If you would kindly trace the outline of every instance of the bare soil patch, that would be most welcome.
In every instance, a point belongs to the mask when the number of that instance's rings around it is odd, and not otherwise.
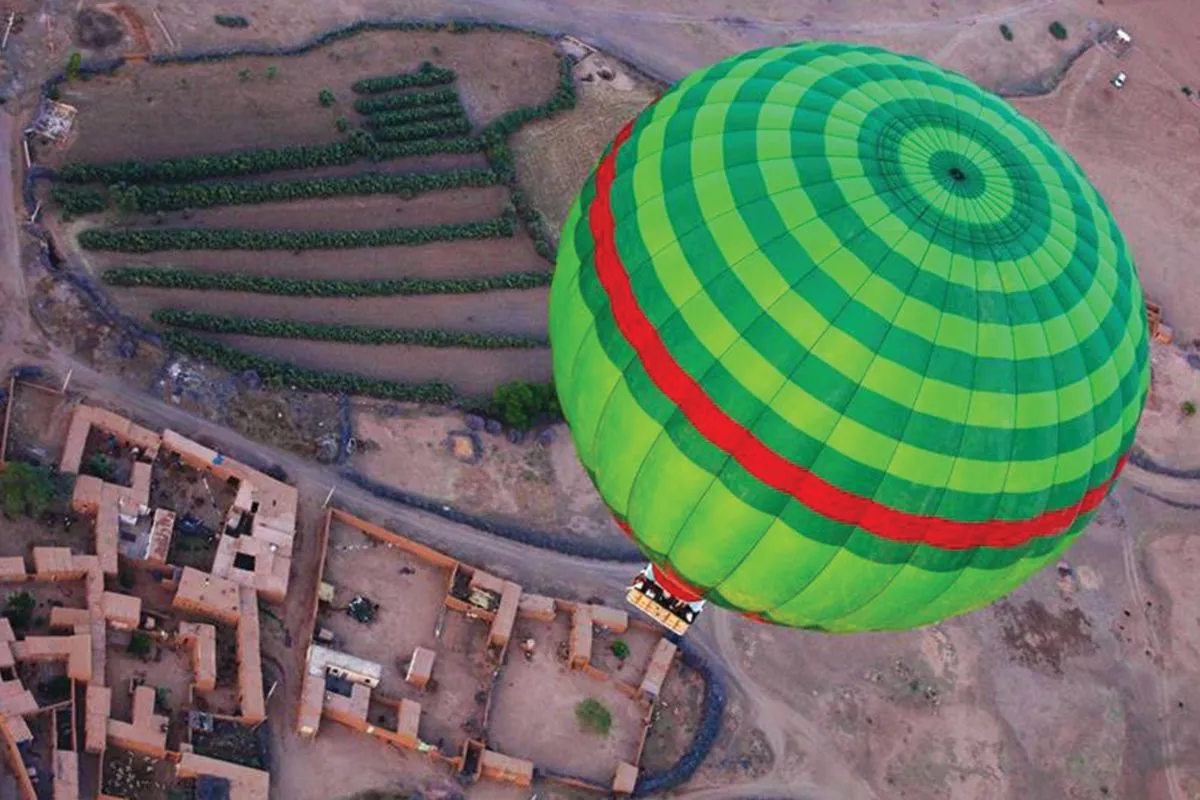
[[[67,398],[38,390],[18,381],[7,403],[12,406],[6,453],[0,455],[8,459],[23,459],[46,465],[59,463],[74,406]],[[4,406],[0,404],[0,425],[3,419]],[[2,387],[7,390],[7,380]]]
[[[570,111],[524,127],[515,134],[512,142],[516,159],[519,179],[557,238],[576,195],[605,148],[620,129],[656,98],[659,90],[657,86],[625,74],[615,62],[609,61],[605,66],[623,79],[604,80],[595,76],[591,81],[577,82],[577,106]],[[576,67],[576,76],[595,75],[593,56]]]
[[[569,639],[569,620],[560,614],[552,624],[519,620],[513,632],[513,641],[536,640],[531,660],[516,652],[511,654],[496,686],[489,723],[489,738],[501,752],[531,760],[539,766],[601,783],[611,783],[618,762],[634,760],[641,732],[642,713],[637,703],[617,690],[611,681],[601,681],[569,669],[558,653]],[[607,736],[581,731],[575,716],[575,705],[586,698],[594,698],[612,714],[612,724]]]
[[[310,368],[325,371],[350,371],[367,377],[413,382],[444,381],[465,394],[489,394],[498,385],[509,381],[547,382],[551,376],[549,351],[544,349],[480,350],[453,348],[428,348],[399,345],[360,345],[343,343],[230,335],[220,335],[213,338],[237,349],[279,359]]]
[[[510,199],[506,186],[492,186],[432,192],[407,200],[395,195],[371,195],[235,206],[223,206],[197,210],[165,213],[160,217],[140,215],[120,221],[133,227],[182,227],[233,228],[259,230],[284,229],[378,229],[402,227],[418,227],[467,222],[499,216]]]
[[[108,291],[119,305],[132,317],[147,324],[153,311],[166,308],[191,307],[222,315],[274,318],[325,324],[352,322],[356,324],[383,327],[424,328],[546,336],[548,288],[470,294],[344,298],[290,297],[216,291],[186,293],[172,289],[110,287]]]
[[[1183,470],[1200,468],[1200,369],[1190,364],[1187,355],[1176,348],[1156,345],[1151,350],[1153,377],[1152,389],[1138,430],[1137,443],[1152,459],[1163,465]]]
[[[674,765],[690,745],[699,725],[703,703],[704,681],[698,673],[676,661],[672,672],[665,681],[654,710],[651,725],[642,755],[641,769],[648,774],[661,773]]]
[[[135,679],[154,688],[170,711],[178,710],[188,702],[188,692],[194,676],[189,654],[155,642],[149,655],[145,658],[135,656],[127,651],[130,636],[128,632],[111,632],[108,638],[105,681],[113,690],[112,709],[114,718],[130,721],[132,712],[132,686]]]
[[[497,275],[512,272],[545,270],[547,263],[538,257],[529,237],[521,230],[512,237],[491,239],[443,241],[419,245],[341,250],[271,251],[168,251],[149,253],[82,252],[82,260],[97,274],[110,267],[127,266],[173,267],[215,272],[234,272],[299,279],[311,278],[357,280],[411,278],[439,279]]]
[[[594,633],[591,661],[592,665],[603,670],[618,679],[629,685],[639,685],[649,664],[654,648],[662,637],[658,630],[630,626],[626,632],[619,634],[600,629]],[[612,648],[616,642],[622,642],[629,652],[624,659],[618,657]]]
[[[34,547],[50,546],[69,547],[75,552],[90,552],[94,550],[94,537],[90,520],[57,509],[50,512],[42,519],[33,519],[26,517],[9,519],[0,514],[0,557],[11,556],[29,557]]]
[[[150,159],[245,148],[321,143],[339,138],[333,123],[340,114],[353,118],[351,83],[361,78],[414,70],[426,59],[457,71],[459,89],[473,122],[482,126],[509,109],[543,102],[551,95],[557,75],[553,46],[543,40],[516,33],[480,32],[464,34],[381,31],[364,33],[299,56],[278,58],[248,57],[190,65],[130,64],[113,76],[65,86],[62,99],[79,107],[77,139],[65,154],[69,160],[100,161],[131,158]],[[321,108],[316,97],[322,88],[331,88],[338,100],[332,108]],[[270,68],[278,70],[274,77],[266,77]]]

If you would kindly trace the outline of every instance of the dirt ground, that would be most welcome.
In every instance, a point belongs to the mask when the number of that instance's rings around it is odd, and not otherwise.
[[[699,724],[705,683],[699,674],[683,665],[677,660],[663,687],[655,706],[640,765],[643,772],[651,774],[661,773],[675,764],[691,742]]]
[[[501,752],[530,760],[542,767],[601,783],[611,783],[618,761],[632,761],[635,757],[643,722],[642,711],[637,703],[616,689],[612,682],[599,680],[569,669],[559,654],[559,649],[569,641],[570,619],[561,613],[552,624],[519,619],[513,633],[513,642],[521,642],[531,638],[536,642],[532,659],[526,659],[517,648],[512,650],[494,691],[488,729],[490,740]],[[612,714],[612,727],[607,736],[581,731],[575,716],[575,705],[587,698],[598,700]]]
[[[1184,354],[1173,348],[1155,346],[1152,351],[1153,387],[1138,434],[1137,443],[1151,458],[1162,465],[1184,470],[1200,468],[1200,370],[1190,364]]]
[[[359,657],[380,663],[384,670],[379,690],[388,695],[398,696],[405,684],[399,663],[406,663],[416,646],[435,647],[435,627],[442,611],[448,573],[395,548],[390,548],[341,523],[333,523],[323,580],[336,588],[334,607],[323,611],[318,624],[333,631],[340,648]],[[363,625],[343,611],[351,598],[361,594],[381,606],[371,624]]]
[[[194,677],[193,669],[188,653],[155,643],[148,661],[127,652],[128,634],[110,633],[107,650],[105,682],[113,689],[112,709],[114,718],[130,721],[132,710],[131,678],[143,678],[146,685],[167,690],[166,705],[173,712],[188,702],[188,691]]]
[[[79,108],[77,139],[63,155],[70,160],[101,161],[131,158],[152,159],[233,149],[321,143],[339,138],[333,123],[338,116],[354,117],[350,84],[359,79],[414,70],[426,59],[458,72],[457,85],[473,123],[480,127],[511,108],[543,102],[552,93],[557,76],[554,49],[545,41],[520,34],[481,32],[462,35],[440,33],[368,32],[300,56],[284,58],[246,57],[219,62],[168,66],[132,65],[113,77],[97,77],[65,86],[61,98]],[[330,88],[338,99],[332,107],[322,108],[316,100],[322,88]],[[268,68],[276,68],[276,77],[266,77]]]
[[[354,432],[362,443],[350,464],[375,480],[447,502],[464,510],[554,533],[611,542],[624,540],[578,462],[565,427],[554,426],[552,443],[544,446],[528,440],[515,446],[506,437],[481,434],[485,452],[482,461],[474,466],[457,460],[442,444],[451,431],[465,429],[462,415],[429,409],[366,401],[355,403]]]
[[[349,298],[322,298],[288,297],[229,292],[187,293],[172,289],[136,288],[127,289],[111,288],[110,293],[125,311],[140,322],[147,323],[152,312],[164,308],[195,307],[211,313],[235,316],[256,316],[326,324],[352,322],[356,324],[383,327],[433,328],[476,332],[521,334],[542,337],[546,335],[548,289],[519,290],[460,295],[401,296]]]
[[[11,405],[9,434],[4,458],[30,460],[43,464],[59,464],[74,405],[63,396],[38,390],[22,382],[17,382],[14,388],[13,395],[7,402]],[[8,381],[3,384],[7,392]]]
[[[598,629],[594,632],[591,659],[591,664],[627,684],[635,686],[639,685],[649,663],[655,647],[662,638],[662,633],[656,629],[647,629],[640,627],[630,627],[626,632],[619,634],[606,630]],[[628,649],[628,656],[621,660],[613,653],[612,645],[618,641],[624,642]]]

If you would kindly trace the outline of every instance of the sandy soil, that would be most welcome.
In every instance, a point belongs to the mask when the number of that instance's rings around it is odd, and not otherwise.
[[[1200,409],[1200,369],[1191,366],[1183,353],[1176,349],[1156,345],[1152,351],[1153,387],[1138,434],[1137,443],[1151,458],[1162,465],[1184,470],[1200,468]],[[1191,403],[1192,414],[1188,414],[1184,403]]]
[[[183,650],[176,650],[156,643],[150,661],[144,661],[140,658],[127,653],[128,634],[118,635],[110,634],[107,650],[105,684],[113,688],[112,707],[112,717],[131,721],[132,706],[131,679],[144,678],[145,685],[168,690],[167,705],[173,712],[188,703],[188,692],[194,676],[189,654]]]
[[[450,431],[465,429],[461,415],[364,401],[356,405],[353,423],[356,438],[366,444],[352,457],[351,465],[373,479],[451,503],[463,510],[512,521],[541,530],[611,542],[624,540],[578,461],[564,426],[555,426],[553,440],[548,447],[531,443],[512,445],[505,437],[482,434],[486,454],[477,466],[458,461],[442,444]]]
[[[30,458],[44,464],[59,463],[74,405],[62,396],[44,392],[18,382],[14,388],[13,395],[8,401],[11,407],[6,453],[0,454],[0,458]],[[8,381],[3,384],[7,392]],[[0,413],[7,409],[0,407]]]
[[[511,651],[493,696],[493,707],[488,726],[490,739],[501,752],[532,760],[537,765],[602,783],[611,783],[618,761],[634,759],[642,725],[641,709],[633,700],[621,693],[609,682],[599,681],[580,672],[569,670],[556,651],[569,640],[570,620],[561,613],[552,624],[519,619],[512,640],[520,642],[532,637],[536,643],[532,658],[527,660],[518,650]],[[588,697],[598,700],[612,714],[612,727],[607,737],[581,731],[575,717],[575,705]]]
[[[136,288],[130,289],[110,288],[110,293],[126,312],[139,321],[148,322],[151,313],[159,309],[185,306],[202,307],[206,312],[236,316],[257,316],[317,323],[336,323],[350,321],[363,325],[444,329],[546,336],[548,289],[505,291],[464,295],[397,296],[356,298],[320,298],[286,297],[229,292],[187,293],[171,289]]]
[[[399,345],[360,345],[347,343],[268,338],[237,335],[218,335],[211,338],[242,351],[278,358],[293,364],[325,371],[348,371],[368,377],[414,382],[442,381],[469,395],[488,395],[499,385],[511,381],[548,382],[552,374],[548,349],[477,350],[461,348],[428,348]]]
[[[246,57],[217,63],[180,66],[134,65],[112,77],[100,77],[65,88],[62,99],[78,107],[78,137],[65,154],[69,160],[100,161],[128,158],[150,159],[242,148],[318,143],[337,139],[334,121],[339,115],[356,118],[350,84],[357,79],[416,69],[424,59],[457,70],[459,90],[473,122],[482,126],[509,108],[542,102],[553,91],[557,68],[551,45],[520,34],[483,32],[469,35],[372,32],[353,37],[295,58]],[[316,100],[322,88],[332,89],[339,101],[325,109]],[[274,79],[265,76],[272,66],[279,71]]]

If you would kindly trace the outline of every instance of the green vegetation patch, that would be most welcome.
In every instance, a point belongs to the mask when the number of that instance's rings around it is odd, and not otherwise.
[[[510,214],[473,222],[409,228],[343,230],[253,230],[222,228],[120,229],[88,229],[79,235],[79,245],[88,251],[153,252],[171,250],[302,250],[366,248],[396,246],[414,246],[433,242],[472,239],[505,238],[515,235],[515,224]]]
[[[602,704],[593,698],[586,698],[575,705],[575,716],[580,729],[585,732],[602,736],[607,736],[610,732],[612,721],[611,712]]]
[[[1050,23],[1048,27],[1049,32],[1053,38],[1060,41],[1065,40],[1068,36],[1068,32],[1065,26],[1057,20]]]
[[[409,123],[441,118],[465,116],[465,111],[461,104],[457,102],[432,105],[417,106],[412,108],[378,112],[367,116],[365,126],[370,130],[393,127]]]
[[[366,98],[357,100],[354,105],[356,111],[367,115],[383,111],[408,108],[424,105],[436,105],[459,101],[457,89],[449,88],[422,91],[416,91],[378,97]]]
[[[261,337],[329,341],[371,345],[405,345],[440,348],[499,349],[533,349],[545,347],[547,343],[544,338],[506,334],[482,333],[436,329],[415,329],[383,328],[346,324],[320,324],[274,319],[235,317],[181,309],[164,309],[152,313],[152,319],[160,324],[209,333],[246,335]]]
[[[377,94],[400,89],[448,84],[456,80],[456,73],[452,70],[436,66],[426,60],[417,71],[363,79],[355,82],[351,88],[357,94]]]
[[[294,279],[235,273],[216,273],[156,268],[119,267],[106,270],[102,275],[102,281],[111,286],[161,288],[206,291],[228,291],[282,296],[321,297],[409,296],[447,294],[467,294],[506,290],[523,290],[549,286],[553,273],[538,271],[515,272],[487,277],[440,279],[411,278],[387,280],[348,281],[324,279]]]
[[[456,118],[452,118],[431,120],[389,127],[381,127],[374,130],[373,135],[378,142],[408,141],[436,137],[460,135],[468,133],[472,127],[469,121],[464,115]]]

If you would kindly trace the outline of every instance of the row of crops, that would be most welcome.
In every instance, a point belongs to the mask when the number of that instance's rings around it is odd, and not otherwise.
[[[202,332],[276,338],[299,339],[371,345],[407,345],[438,348],[501,349],[532,349],[547,346],[544,338],[506,334],[481,333],[440,329],[384,328],[347,324],[319,324],[276,319],[237,317],[180,309],[163,309],[153,313],[152,318],[160,324]]]
[[[540,255],[552,261],[553,247],[538,215],[518,187],[507,138],[522,125],[575,106],[569,61],[562,59],[558,89],[545,104],[509,111],[475,134],[458,93],[454,71],[427,62],[415,71],[362,79],[353,84],[360,121],[342,140],[320,145],[247,149],[233,152],[145,161],[130,160],[100,164],[68,164],[55,176],[52,197],[68,216],[95,213],[114,207],[125,213],[157,213],[214,207],[379,194],[413,197],[422,193],[500,184],[510,189],[512,208],[496,218],[425,227],[352,230],[253,230],[222,228],[89,228],[78,235],[83,249],[135,253],[196,250],[296,251],[422,245],[430,242],[511,237],[522,223],[532,235]],[[185,309],[156,311],[152,319],[167,328],[163,342],[176,351],[212,362],[231,371],[256,370],[267,386],[369,395],[420,402],[447,403],[456,399],[454,389],[439,382],[415,384],[305,368],[227,347],[200,334],[228,334],[360,344],[395,344],[445,348],[504,349],[546,347],[546,341],[536,337],[449,330],[306,323],[282,319],[233,317]],[[128,267],[108,269],[101,275],[105,285],[205,291],[213,290],[300,297],[353,297],[472,293],[545,287],[551,278],[547,271],[521,271],[479,278],[370,280],[295,279],[222,272]],[[252,179],[260,175],[442,153],[485,153],[489,167],[428,173],[369,172],[337,178]]]

